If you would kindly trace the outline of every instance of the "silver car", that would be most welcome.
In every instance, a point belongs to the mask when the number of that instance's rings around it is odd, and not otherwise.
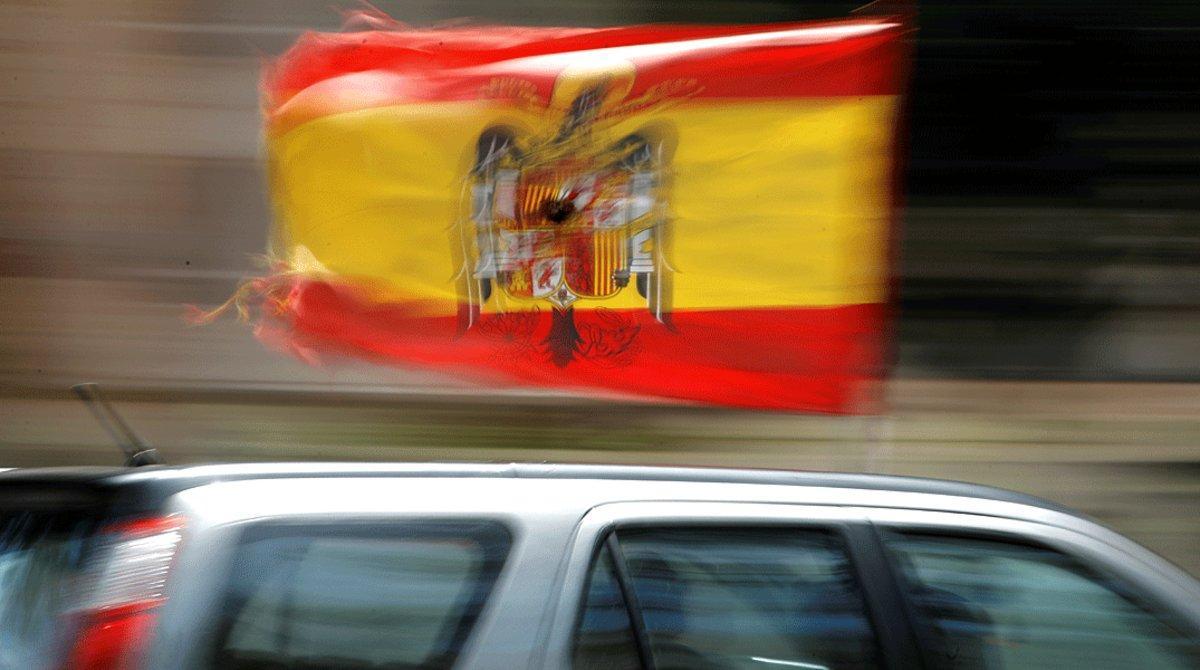
[[[557,465],[345,465],[313,464],[10,471],[0,476],[0,668],[332,668],[609,669],[1074,668],[1200,668],[1200,584],[1131,541],[1051,503],[1005,491],[949,482],[878,476],[739,470]]]

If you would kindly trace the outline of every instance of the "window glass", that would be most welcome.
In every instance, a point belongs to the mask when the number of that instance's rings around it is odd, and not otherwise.
[[[622,530],[617,536],[657,669],[662,670],[684,669],[793,667],[814,670],[876,667],[877,648],[865,611],[864,602],[840,537],[824,532],[791,528],[698,528]]]
[[[573,658],[573,667],[577,670],[638,670],[641,666],[635,636],[627,607],[618,582],[611,553],[604,547],[592,568],[576,636]]]
[[[400,529],[371,527],[356,530],[309,528],[260,529],[245,536],[237,549],[211,668],[448,668],[453,664],[497,577],[507,549],[507,536],[497,527],[421,526]]]
[[[1125,596],[1119,584],[1089,571],[1065,555],[1045,548],[992,540],[942,536],[894,535],[889,540],[923,629],[924,641],[934,668],[1038,668],[1096,670],[1123,668],[1197,668],[1195,641],[1188,640]]]
[[[64,615],[77,604],[88,540],[96,524],[93,519],[70,513],[34,512],[5,512],[0,515],[0,669],[26,670],[54,667],[71,635],[62,624]]]

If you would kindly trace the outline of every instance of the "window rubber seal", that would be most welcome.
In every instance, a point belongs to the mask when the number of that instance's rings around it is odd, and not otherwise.
[[[629,616],[642,666],[646,670],[656,670],[656,668],[639,602],[633,588],[623,552],[620,546],[616,530],[608,534],[604,544],[612,556],[616,578]]]

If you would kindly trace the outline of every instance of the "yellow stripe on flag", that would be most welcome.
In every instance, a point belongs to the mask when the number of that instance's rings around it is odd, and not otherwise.
[[[674,310],[837,305],[883,302],[887,293],[891,146],[897,98],[890,96],[852,98],[745,101],[696,100],[624,122],[611,130],[615,139],[651,121],[668,125],[676,134],[676,148],[668,170],[672,247],[667,251],[674,275]],[[317,118],[268,139],[277,216],[276,255],[291,257],[301,246],[330,272],[375,283],[380,300],[422,300],[431,313],[454,314],[458,298],[454,282],[462,252],[452,253],[452,245],[464,244],[455,225],[466,218],[464,184],[474,156],[475,140],[486,127],[503,124],[530,131],[543,131],[539,117],[473,103],[429,103],[367,109]],[[596,257],[608,269],[625,260],[618,235],[605,232],[595,241]],[[582,300],[575,306],[645,307],[632,284],[604,302]],[[596,277],[598,288],[613,287],[611,277]]]

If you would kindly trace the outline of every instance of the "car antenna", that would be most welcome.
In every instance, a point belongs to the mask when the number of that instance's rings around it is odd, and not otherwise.
[[[121,449],[125,456],[125,466],[130,467],[159,464],[161,463],[157,450],[147,444],[140,438],[102,395],[97,383],[79,383],[70,388],[85,403],[91,413]]]

